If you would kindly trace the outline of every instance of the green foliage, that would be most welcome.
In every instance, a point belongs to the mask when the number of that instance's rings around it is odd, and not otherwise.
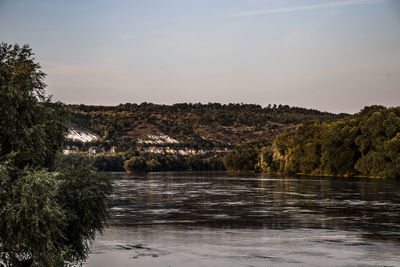
[[[286,132],[277,136],[272,145],[261,147],[247,144],[238,147],[227,155],[224,160],[225,166],[231,170],[260,170],[270,172],[276,172],[292,174],[327,175],[352,176],[359,175],[377,177],[400,177],[400,107],[394,108],[387,108],[380,106],[366,107],[357,114],[330,122],[306,122],[295,131]]]
[[[298,173],[320,175],[333,175],[350,176],[359,175],[379,177],[400,177],[400,144],[399,140],[400,130],[400,108],[387,108],[380,106],[365,107],[359,114],[329,123],[319,123],[305,124],[297,131],[283,134],[277,137],[273,143],[274,159],[280,166],[279,171],[287,173]]]
[[[68,262],[81,261],[87,256],[89,245],[94,238],[95,231],[102,229],[107,215],[107,196],[111,191],[111,180],[107,177],[97,174],[87,162],[71,160],[69,166],[57,166],[57,159],[64,143],[64,136],[67,130],[65,113],[59,104],[53,104],[44,94],[44,74],[40,70],[40,65],[34,62],[33,54],[28,46],[12,46],[2,43],[0,47],[0,169],[0,257],[8,266],[62,266]]]
[[[231,171],[252,171],[259,170],[261,166],[259,165],[265,166],[267,160],[269,160],[271,156],[266,149],[261,148],[268,143],[265,141],[258,141],[254,142],[249,142],[241,145],[237,147],[233,150],[228,153],[224,158],[224,164],[226,168]]]
[[[355,173],[354,166],[360,155],[357,147],[355,143],[355,139],[358,135],[357,120],[350,120],[340,121],[325,125],[322,127],[321,138],[320,140],[322,153],[321,158],[321,169],[323,174],[332,175],[354,175]]]
[[[127,172],[145,172],[147,171],[147,167],[146,160],[142,157],[135,156],[124,162],[124,167]]]
[[[93,166],[97,171],[104,172],[124,172],[124,163],[125,155],[119,154],[97,154],[91,157],[86,154],[82,153],[72,153],[67,155],[63,155],[59,157],[61,161],[59,164],[64,165],[75,164],[73,162],[84,161]]]
[[[124,170],[124,157],[120,155],[96,155],[94,159],[94,161],[93,166],[99,171],[104,171],[109,172],[107,171],[116,172],[123,172]]]
[[[65,123],[65,111],[59,108],[59,104],[54,104],[50,103],[50,99],[45,97],[44,92],[45,85],[43,81],[45,75],[40,69],[40,65],[34,61],[33,54],[30,48],[26,45],[21,47],[17,45],[13,46],[2,43],[0,46],[0,101],[1,105],[0,120],[0,145],[2,149],[2,155],[6,155],[12,152],[18,153],[14,163],[20,168],[29,165],[51,168],[54,163],[54,156],[63,144],[63,136],[67,129]]]
[[[34,264],[37,266],[61,266],[64,260],[64,256],[63,252],[68,249],[65,245],[65,232],[67,224],[66,218],[67,218],[66,210],[62,209],[57,199],[58,187],[57,174],[48,172],[43,170],[37,171],[32,171],[24,170],[19,174],[19,178],[15,181],[11,181],[10,176],[11,167],[6,163],[0,164],[1,193],[0,227],[0,248],[3,253],[1,256],[6,263],[12,266],[29,266]]]
[[[145,170],[149,172],[155,171],[159,171],[161,170],[161,166],[160,162],[156,159],[152,158],[154,159],[150,159],[145,162],[146,166],[146,169]]]
[[[141,173],[159,171],[185,171],[190,170],[194,171],[215,170],[225,170],[221,157],[212,154],[208,155],[195,155],[185,156],[168,154],[166,155],[152,154],[149,153],[145,154],[140,154],[135,156],[131,156],[124,164],[125,170],[128,172]]]
[[[357,163],[355,167],[360,173],[373,176],[394,177],[400,177],[400,153],[399,133],[400,131],[400,108],[394,108],[388,109],[378,106],[372,106],[361,111],[357,116],[361,119],[360,128],[361,134],[356,138],[355,142],[359,146],[362,156]]]
[[[295,107],[283,106],[267,107],[263,108],[259,105],[243,104],[231,104],[225,105],[217,103],[202,104],[198,103],[186,103],[170,105],[160,105],[148,103],[140,104],[125,104],[112,107],[106,106],[65,105],[64,109],[69,113],[72,124],[84,127],[100,136],[106,141],[111,141],[118,147],[118,151],[126,152],[133,147],[146,145],[137,143],[137,133],[151,134],[162,133],[177,139],[180,147],[210,149],[214,148],[229,147],[259,137],[271,139],[287,126],[308,121],[333,119],[345,116],[344,114],[337,115],[319,111]],[[268,136],[262,136],[262,132],[269,132]],[[167,145],[173,148],[173,143]]]
[[[68,260],[79,261],[83,260],[88,256],[90,242],[94,240],[96,231],[101,231],[104,226],[104,221],[108,216],[108,200],[107,196],[112,192],[112,186],[110,181],[110,177],[104,174],[100,174],[84,160],[81,160],[62,165],[58,179],[59,183],[58,194],[58,202],[67,215],[65,233],[69,233],[65,236],[64,245],[69,248],[66,252]]]

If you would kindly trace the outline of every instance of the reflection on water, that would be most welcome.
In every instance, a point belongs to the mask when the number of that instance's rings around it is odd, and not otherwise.
[[[346,265],[351,264],[396,266],[400,260],[400,180],[360,179],[350,178],[282,177],[266,175],[228,175],[224,173],[194,173],[152,173],[145,176],[116,175],[115,181],[116,189],[112,197],[112,216],[109,223],[110,228],[97,238],[87,265],[92,266],[131,266],[234,266],[295,265]]]

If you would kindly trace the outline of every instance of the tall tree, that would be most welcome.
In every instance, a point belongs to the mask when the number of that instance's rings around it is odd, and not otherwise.
[[[45,75],[40,69],[40,65],[35,61],[33,52],[28,45],[20,46],[0,43],[0,207],[0,258],[10,266],[61,266],[66,262],[83,260],[88,252],[88,245],[93,238],[96,230],[101,230],[107,215],[107,195],[111,190],[111,183],[109,179],[99,175],[88,165],[76,162],[74,167],[61,167],[56,164],[58,155],[62,148],[66,131],[66,117],[59,104],[51,103],[50,98],[45,96]]]

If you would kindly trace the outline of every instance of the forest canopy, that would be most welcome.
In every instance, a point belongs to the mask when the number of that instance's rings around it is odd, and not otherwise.
[[[382,106],[368,106],[355,115],[328,122],[306,122],[295,131],[288,131],[277,136],[271,145],[253,151],[257,156],[258,161],[252,165],[252,170],[259,168],[264,171],[293,174],[344,176],[393,177],[400,177],[400,107],[387,108]],[[225,156],[226,168],[233,170],[243,170],[242,163],[238,161],[228,161],[243,150],[239,148]]]

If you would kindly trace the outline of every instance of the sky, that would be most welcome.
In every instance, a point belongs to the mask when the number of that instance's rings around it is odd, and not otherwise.
[[[71,104],[112,105],[147,102],[166,104],[187,102],[198,103],[218,102],[225,103],[280,104],[318,109],[322,111],[355,113],[367,105],[378,104],[388,106],[400,106],[400,0],[171,0],[147,0],[143,1],[101,0],[95,1],[61,0],[0,0],[0,41],[10,43],[29,44],[35,53],[35,57],[46,74],[47,92],[53,96],[53,100]]]

